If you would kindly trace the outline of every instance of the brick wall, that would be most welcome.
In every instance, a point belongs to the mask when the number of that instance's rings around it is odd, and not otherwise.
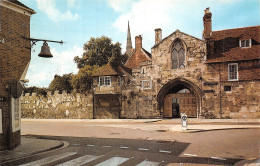
[[[1,28],[0,35],[0,39],[4,39],[5,43],[0,43],[0,55],[1,59],[0,64],[0,95],[8,99],[4,102],[0,102],[0,109],[2,109],[3,125],[3,132],[0,136],[0,150],[8,148],[8,142],[11,138],[8,138],[10,118],[9,115],[10,109],[10,96],[6,90],[6,86],[10,80],[19,80],[26,66],[30,60],[30,50],[24,47],[30,47],[30,42],[21,38],[20,36],[30,37],[30,16],[26,15],[10,9],[0,6]],[[20,131],[18,131],[14,133],[13,132],[11,140],[13,140],[11,147],[15,147],[16,145],[20,144]]]

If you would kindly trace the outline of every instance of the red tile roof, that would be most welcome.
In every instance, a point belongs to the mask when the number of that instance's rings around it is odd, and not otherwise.
[[[214,54],[209,56],[207,61],[205,62],[208,63],[214,63],[221,62],[236,61],[251,60],[260,59],[260,26],[255,26],[251,27],[247,27],[243,28],[231,29],[219,31],[215,31],[212,33],[213,39],[212,39],[215,44],[215,47],[217,43],[221,43],[223,45],[220,47],[215,49],[215,50]],[[253,45],[249,48],[243,48],[239,47],[239,40],[243,40],[246,39],[251,39]],[[230,39],[236,42],[233,46],[229,42]],[[219,49],[223,47],[223,51],[219,50]]]
[[[147,61],[147,60],[151,60],[151,54],[149,52],[142,48],[141,50],[135,50],[133,53],[128,59],[124,66],[131,69],[138,68],[140,66],[140,62]]]

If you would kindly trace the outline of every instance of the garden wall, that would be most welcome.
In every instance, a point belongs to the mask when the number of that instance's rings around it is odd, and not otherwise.
[[[38,95],[35,93],[29,94],[31,93],[26,93],[21,96],[21,104],[22,118],[33,118],[38,119],[36,118],[47,119],[93,119],[93,96],[91,92],[90,93],[82,94],[76,93],[78,94],[69,94],[64,91],[60,94],[59,91],[55,91],[54,93],[48,92],[46,96],[42,95]]]

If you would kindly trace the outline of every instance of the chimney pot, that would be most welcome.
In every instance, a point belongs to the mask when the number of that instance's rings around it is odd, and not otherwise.
[[[162,38],[162,30],[160,28],[156,28],[158,29],[155,29],[155,45],[161,42]]]
[[[138,36],[136,36],[135,39],[135,49],[137,50],[141,50],[142,46],[142,36],[140,35]]]
[[[204,10],[205,12],[203,19],[204,26],[203,37],[206,39],[210,38],[212,33],[212,19],[211,21],[212,14],[209,9],[210,8],[207,8]]]

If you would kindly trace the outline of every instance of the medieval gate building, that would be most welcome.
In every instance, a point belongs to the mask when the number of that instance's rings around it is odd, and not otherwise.
[[[178,30],[163,39],[162,38],[162,29],[155,29],[155,44],[151,49],[151,54],[142,47],[142,36],[135,36],[135,49],[132,49],[131,44],[127,43],[127,52],[130,56],[123,67],[131,71],[120,75],[121,82],[120,87],[120,109],[119,118],[179,118],[181,113],[186,113],[188,117],[201,118],[260,118],[260,112],[260,39],[259,34],[260,26],[249,27],[218,31],[212,31],[211,13],[207,7],[203,20],[204,24],[203,39],[199,39]],[[105,86],[94,82],[94,89],[100,89]],[[94,90],[94,97],[106,92]],[[107,73],[106,77],[115,77]],[[105,72],[104,67],[99,73]],[[128,29],[128,38],[130,35],[130,29]],[[99,74],[99,79],[105,75]],[[112,109],[107,107],[105,112]],[[104,115],[98,118],[106,118]],[[110,87],[110,83],[105,89]],[[109,93],[113,95],[114,91]],[[98,80],[97,76],[93,77]],[[126,41],[131,42],[129,39]]]

